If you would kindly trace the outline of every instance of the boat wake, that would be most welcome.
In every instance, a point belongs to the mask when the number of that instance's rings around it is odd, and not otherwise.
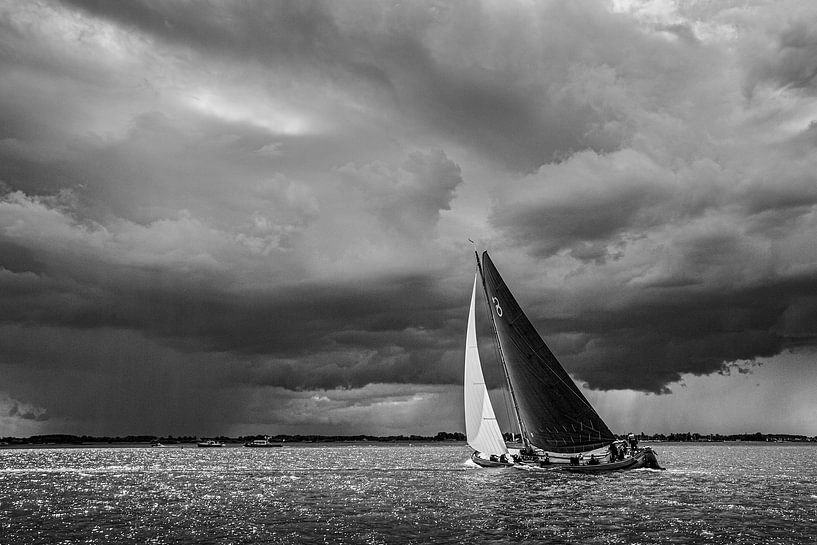
[[[537,473],[552,472],[560,467],[560,465],[552,465],[545,467],[538,466],[526,464],[517,464],[512,467],[520,470],[533,472]]]

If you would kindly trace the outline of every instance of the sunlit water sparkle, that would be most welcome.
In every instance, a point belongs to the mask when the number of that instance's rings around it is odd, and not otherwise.
[[[355,543],[368,544],[437,543],[601,543],[813,544],[817,531],[817,445],[726,443],[722,444],[657,444],[655,448],[666,471],[641,470],[594,476],[511,469],[476,469],[467,460],[470,451],[465,446],[439,445],[394,446],[342,445],[259,449],[233,448],[211,449],[92,448],[0,450],[0,544],[59,543]]]

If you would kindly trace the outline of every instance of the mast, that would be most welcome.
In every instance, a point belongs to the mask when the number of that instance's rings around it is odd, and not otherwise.
[[[510,378],[506,364],[502,347],[502,343],[498,334],[493,314],[489,309],[490,322],[495,341],[499,349],[499,357],[511,398],[516,418],[525,452],[530,452],[533,450],[527,436],[527,434],[521,418],[518,404]],[[490,308],[490,299],[487,290],[478,252],[475,251],[475,256],[477,263],[477,267],[482,283],[483,290],[486,300]]]

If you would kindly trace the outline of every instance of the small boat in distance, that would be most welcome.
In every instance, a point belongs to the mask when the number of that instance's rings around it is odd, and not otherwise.
[[[477,253],[477,272],[471,300],[466,342],[464,388],[467,442],[475,451],[470,459],[482,467],[520,466],[526,468],[537,467],[584,473],[596,473],[645,467],[662,470],[651,447],[638,448],[634,436],[627,442],[618,440],[582,393],[542,339],[513,296],[488,255],[485,251],[481,260]],[[480,277],[487,304],[493,336],[506,381],[522,442],[522,448],[517,451],[509,451],[499,430],[484,381],[478,352],[474,313],[476,285]]]
[[[258,439],[248,442],[244,444],[245,447],[256,448],[265,448],[282,447],[282,444],[278,443],[273,443],[269,442],[268,436],[265,436],[264,439]]]
[[[208,440],[202,441],[197,443],[197,446],[201,448],[224,447],[224,443],[218,442],[214,440],[210,439],[212,440]]]

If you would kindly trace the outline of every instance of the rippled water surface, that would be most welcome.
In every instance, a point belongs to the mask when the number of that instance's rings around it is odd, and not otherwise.
[[[718,444],[658,444],[655,449],[667,471],[640,470],[597,476],[587,476],[518,469],[476,469],[466,461],[470,452],[466,446],[352,446],[348,445],[255,449],[237,448],[206,449],[96,448],[0,450],[0,543],[425,543],[748,543],[813,544],[817,531],[817,445]]]

